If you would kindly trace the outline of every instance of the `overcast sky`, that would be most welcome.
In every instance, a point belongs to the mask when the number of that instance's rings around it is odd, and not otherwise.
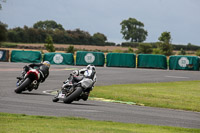
[[[7,24],[8,28],[21,27],[25,25],[32,27],[34,23],[39,22],[37,21],[53,20],[62,25],[67,30],[73,30],[79,27],[81,30],[88,31],[92,35],[97,32],[104,33],[107,37],[108,41],[118,43],[125,42],[120,32],[121,28],[120,23],[124,20],[130,17],[135,18],[140,21],[144,23],[144,29],[148,31],[148,36],[145,42],[154,42],[158,41],[158,37],[165,31],[171,32],[172,39],[172,43],[177,44],[186,44],[191,43],[196,45],[200,45],[200,0],[7,0],[6,4],[1,2],[2,6],[2,10],[0,10],[0,21]]]

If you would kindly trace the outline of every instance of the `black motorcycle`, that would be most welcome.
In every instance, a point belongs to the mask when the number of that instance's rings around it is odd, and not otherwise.
[[[40,72],[38,70],[30,68],[30,69],[27,73],[24,71],[22,71],[22,75],[21,77],[17,77],[17,79],[18,79],[16,84],[17,88],[15,90],[16,93],[22,93],[22,91],[27,91],[25,90],[32,91],[33,89],[37,89],[39,84],[40,76]]]
[[[65,103],[69,104],[73,102],[74,101],[79,101],[81,99],[85,101],[87,100],[91,90],[92,90],[96,81],[96,74],[95,74],[93,79],[86,78],[83,76],[79,76],[77,77],[72,74],[70,74],[69,78],[64,82],[61,88],[61,90],[57,91],[57,92],[56,96],[51,100],[54,102],[59,102],[57,101],[61,100]]]

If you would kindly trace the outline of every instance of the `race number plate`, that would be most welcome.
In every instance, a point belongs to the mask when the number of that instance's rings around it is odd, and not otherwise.
[[[63,93],[59,94],[58,98],[64,98],[65,96],[65,94],[61,94]]]

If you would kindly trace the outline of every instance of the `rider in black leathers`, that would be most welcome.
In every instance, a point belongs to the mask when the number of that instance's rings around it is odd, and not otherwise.
[[[45,61],[42,63],[34,63],[24,66],[23,70],[24,68],[24,71],[22,73],[22,77],[17,77],[17,79],[21,80],[25,75],[31,68],[34,69],[38,70],[40,74],[40,79],[38,81],[36,86],[38,86],[34,89],[37,89],[39,85],[40,81],[42,84],[49,75],[49,71],[50,65],[49,61]]]
[[[28,72],[30,68],[37,68],[35,69],[39,71],[41,75],[40,82],[44,82],[47,77],[49,76],[49,72],[50,64],[48,61],[44,61],[43,63],[37,63],[29,64],[29,65],[24,67],[25,73],[27,73]]]

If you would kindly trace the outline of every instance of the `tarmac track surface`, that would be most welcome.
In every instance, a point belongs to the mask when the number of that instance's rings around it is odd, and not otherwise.
[[[72,70],[81,68],[84,66],[51,65],[50,75],[44,83],[40,84],[39,89],[31,92],[25,92],[21,94],[15,94],[14,92],[16,80],[16,77],[20,75],[23,67],[26,63],[10,63],[0,62],[0,112],[4,112],[22,114],[35,115],[58,116],[67,116],[82,117],[87,118],[93,120],[101,120],[121,122],[128,123],[137,123],[157,125],[162,125],[179,127],[192,128],[200,128],[200,113],[198,112],[185,111],[168,109],[156,108],[139,106],[122,104],[114,103],[109,103],[101,101],[95,101],[91,100],[85,101],[78,101],[71,104],[65,104],[61,102],[55,103],[52,102],[52,96],[43,93],[43,91],[50,90],[56,90],[60,88],[63,82],[67,77]],[[96,67],[97,73],[97,86],[117,84],[128,84],[139,83],[158,82],[181,81],[196,80],[200,80],[200,72],[196,71],[175,71],[165,70],[147,69],[125,68],[103,67]]]

